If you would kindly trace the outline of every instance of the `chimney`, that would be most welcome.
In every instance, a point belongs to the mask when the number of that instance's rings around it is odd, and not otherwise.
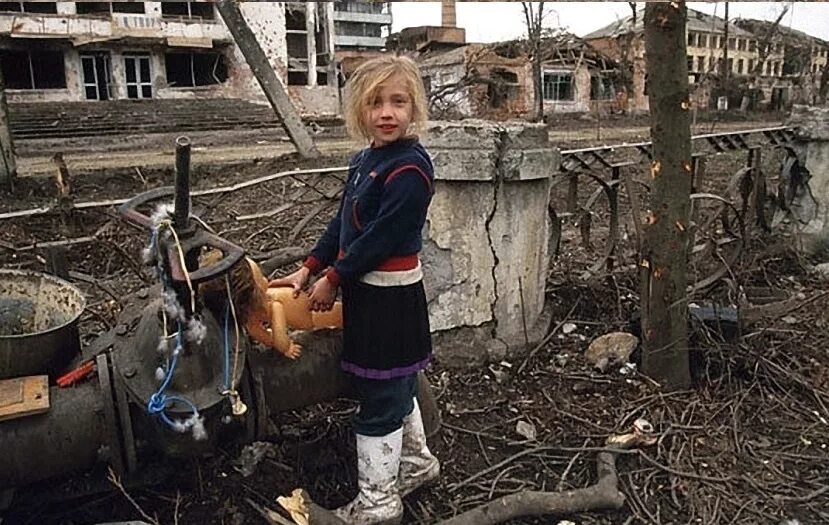
[[[442,27],[456,27],[457,24],[456,19],[455,0],[442,0],[441,5],[442,11],[442,21],[441,23]]]

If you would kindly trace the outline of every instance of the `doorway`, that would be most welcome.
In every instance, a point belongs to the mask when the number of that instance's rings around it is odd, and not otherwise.
[[[124,56],[125,76],[125,83],[127,91],[127,97],[130,99],[147,99],[152,98],[152,88],[151,73],[150,56],[145,54],[128,54]]]
[[[109,53],[105,52],[90,53],[82,54],[81,59],[85,97],[88,100],[97,100],[102,101],[110,99],[111,70],[111,66]]]

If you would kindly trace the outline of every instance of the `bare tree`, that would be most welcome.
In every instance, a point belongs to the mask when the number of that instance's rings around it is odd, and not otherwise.
[[[643,371],[670,388],[683,388],[690,384],[687,336],[687,261],[691,182],[691,137],[689,119],[689,92],[686,53],[686,28],[687,10],[684,2],[647,3],[644,20],[651,121],[651,134],[653,145],[651,209],[647,217],[640,257],[641,299],[643,346]]]
[[[759,89],[758,86],[765,62],[773,46],[772,41],[779,27],[780,22],[789,10],[791,5],[786,4],[776,19],[767,29],[764,35],[757,43],[758,59],[750,73],[751,77],[748,90],[744,94],[741,101],[740,110],[743,111],[747,110],[754,92]]]
[[[627,100],[633,96],[634,92],[633,86],[634,70],[634,45],[637,40],[637,32],[636,27],[638,20],[637,2],[627,2],[631,10],[631,24],[629,30],[620,37],[620,49],[617,80],[624,94],[625,98],[619,111],[627,111]]]
[[[724,32],[722,44],[723,48],[723,55],[721,67],[721,80],[724,86],[727,82],[729,77],[730,69],[728,66],[728,51],[729,29],[729,2],[725,1],[724,24]]]
[[[531,57],[534,93],[534,112],[531,117],[533,121],[542,121],[543,115],[542,72],[541,68],[542,60],[541,52],[542,30],[542,23],[544,16],[544,2],[541,1],[536,8],[533,2],[522,2],[522,5],[525,17],[525,23],[527,27],[529,48],[528,51]]]

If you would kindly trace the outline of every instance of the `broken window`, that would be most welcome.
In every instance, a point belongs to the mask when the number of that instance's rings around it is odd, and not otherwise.
[[[383,36],[383,26],[372,23],[335,21],[335,32],[337,35],[363,37],[376,37],[378,38]]]
[[[614,98],[615,89],[613,81],[611,78],[602,76],[591,76],[591,100],[609,100]]]
[[[743,74],[744,66],[744,59],[738,59],[737,64],[737,73],[739,74]]]
[[[544,100],[561,101],[572,101],[574,98],[572,83],[572,73],[544,72],[543,74],[542,91]]]
[[[334,9],[338,11],[375,14],[381,14],[387,12],[387,2],[363,1],[356,1],[340,0],[334,2]]]
[[[23,51],[5,50],[0,53],[0,58],[6,89],[58,89],[66,87],[64,59],[62,51]]]
[[[215,14],[212,2],[194,2],[161,2],[162,12],[162,16],[171,17],[192,18],[208,20],[215,20]]]
[[[292,3],[286,3],[285,9],[286,29],[290,31],[294,30],[306,32],[306,14],[304,5],[300,7]]]
[[[141,14],[145,13],[144,1],[129,1],[125,2],[112,2],[112,11],[118,13]]]
[[[697,58],[697,71],[700,72],[704,72],[705,70],[705,57],[701,56]]]
[[[98,2],[78,1],[76,4],[76,14],[104,14],[108,15],[111,14],[111,2]]]
[[[501,70],[495,70],[491,72],[492,82],[488,83],[487,93],[490,106],[494,108],[498,108],[502,107],[504,103],[517,97],[519,85],[517,74],[509,71]]]
[[[229,76],[224,56],[218,53],[207,52],[203,53],[169,52],[165,54],[165,66],[168,84],[172,87],[193,87],[219,84],[225,82]]]
[[[0,12],[23,12],[36,13],[53,14],[57,13],[57,9],[56,2],[0,2]]]

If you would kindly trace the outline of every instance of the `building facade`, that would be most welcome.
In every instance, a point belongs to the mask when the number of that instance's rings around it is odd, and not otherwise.
[[[778,35],[772,35],[766,48],[764,38],[761,33],[748,30],[745,25],[729,21],[727,29],[724,19],[689,9],[686,27],[688,72],[693,106],[705,108],[713,103],[714,80],[721,81],[724,74],[737,82],[760,90],[765,105],[769,106],[791,100],[792,82],[784,75],[785,47]],[[622,64],[628,63],[632,73],[631,91],[628,95],[630,107],[634,110],[647,111],[648,105],[645,57],[643,13],[639,12],[636,18],[630,16],[589,34],[584,38],[591,44],[611,55]]]
[[[391,2],[382,2],[362,0],[338,0],[333,2],[334,40],[335,45],[338,50],[378,50],[384,48],[392,25]]]
[[[264,94],[211,1],[184,2],[0,2],[0,59],[9,102],[70,101],[94,101],[132,99],[236,98],[265,103]],[[339,114],[339,102],[333,56],[333,10],[329,3],[240,2],[242,12],[279,78],[283,80],[300,112],[307,114]]]

